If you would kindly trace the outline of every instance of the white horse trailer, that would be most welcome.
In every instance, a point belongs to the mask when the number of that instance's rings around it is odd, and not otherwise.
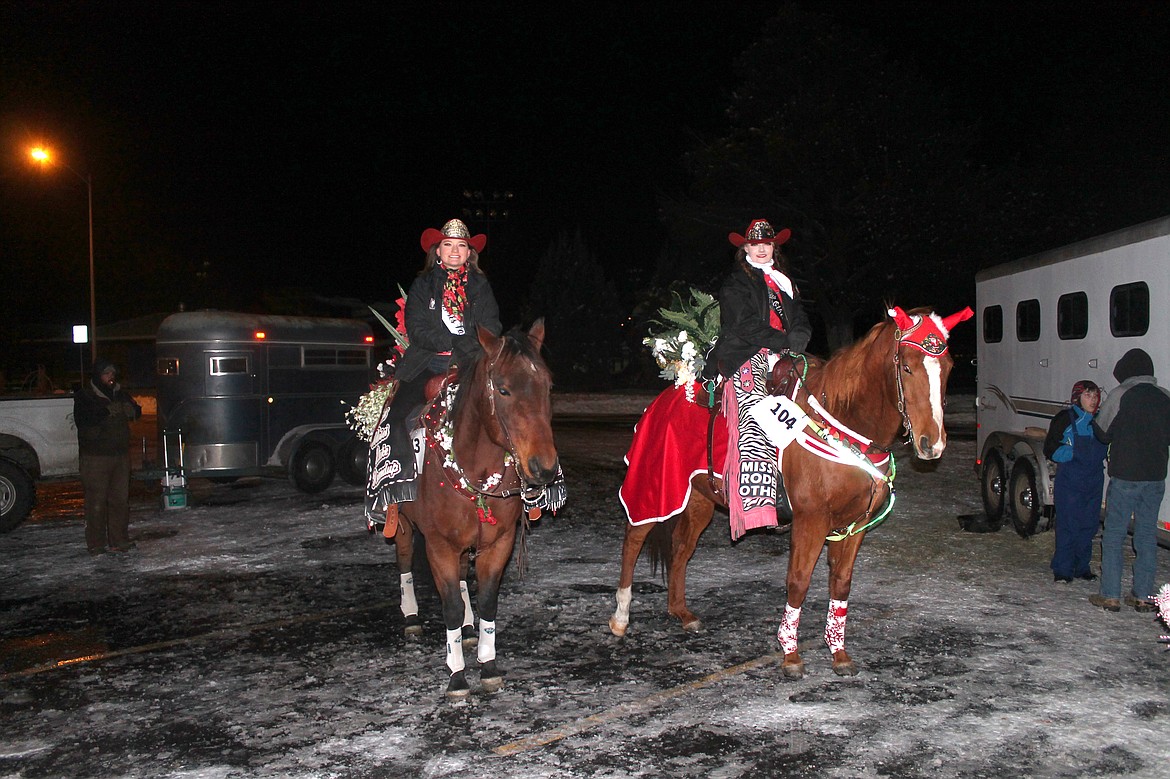
[[[1051,526],[1053,467],[1043,456],[1043,442],[1051,417],[1068,404],[1071,387],[1079,379],[1089,379],[1101,386],[1105,395],[1118,385],[1112,374],[1116,361],[1130,349],[1138,346],[1151,355],[1160,385],[1170,384],[1170,216],[980,271],[976,277],[978,373],[976,403],[979,458],[976,463],[985,511],[993,526],[998,526],[1008,514],[1019,534],[1027,536]],[[1163,501],[1158,522],[1159,543],[1170,547],[1170,501]]]

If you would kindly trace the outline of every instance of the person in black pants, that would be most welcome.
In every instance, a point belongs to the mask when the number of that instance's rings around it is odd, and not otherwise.
[[[129,516],[128,500],[130,473],[129,447],[130,443],[130,421],[141,417],[141,408],[116,381],[116,369],[111,361],[100,357],[94,363],[90,379],[74,394],[74,420],[77,430],[79,449],[79,468],[85,504],[85,531],[87,546],[91,555],[112,552],[126,552],[135,547],[128,534]]]

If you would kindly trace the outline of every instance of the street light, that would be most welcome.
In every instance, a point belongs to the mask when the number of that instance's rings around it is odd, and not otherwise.
[[[90,311],[89,334],[91,357],[91,362],[97,360],[96,307],[94,260],[93,225],[92,200],[92,185],[90,176],[81,174],[65,162],[58,162],[61,166],[67,169],[85,183],[87,190],[89,248],[89,301]],[[55,164],[50,149],[40,146],[30,150],[30,157],[42,166]]]

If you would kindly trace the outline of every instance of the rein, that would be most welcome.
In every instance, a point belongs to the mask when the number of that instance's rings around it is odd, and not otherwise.
[[[898,399],[897,408],[902,417],[903,425],[907,431],[907,440],[912,443],[914,438],[912,424],[906,406],[904,389],[902,377],[903,367],[901,359],[902,338],[909,333],[904,333],[895,324],[895,346],[893,356]]]

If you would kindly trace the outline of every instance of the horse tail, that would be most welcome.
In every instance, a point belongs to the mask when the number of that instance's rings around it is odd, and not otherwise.
[[[672,563],[673,533],[678,521],[677,514],[662,522],[657,523],[647,536],[652,573],[656,573],[661,565],[661,574],[663,582],[666,582]]]

